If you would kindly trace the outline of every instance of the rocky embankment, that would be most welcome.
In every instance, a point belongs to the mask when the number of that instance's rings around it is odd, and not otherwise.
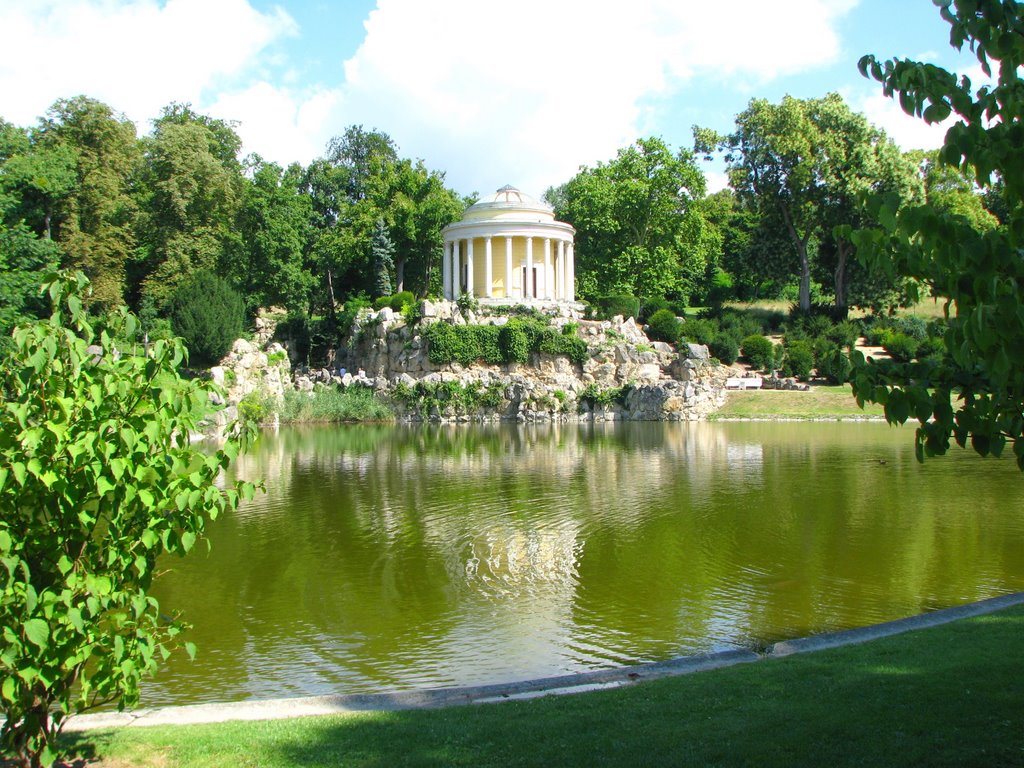
[[[586,344],[586,353],[578,363],[565,356],[533,352],[525,363],[462,365],[456,362],[440,364],[431,361],[424,331],[431,323],[504,326],[510,319],[507,306],[464,311],[452,302],[422,302],[418,320],[411,323],[390,308],[360,313],[347,344],[335,351],[336,367],[293,371],[286,348],[273,340],[274,321],[260,317],[253,341],[240,339],[210,375],[227,393],[227,408],[218,415],[220,426],[233,420],[246,401],[281,400],[288,389],[309,392],[322,385],[367,387],[390,399],[399,420],[446,422],[509,420],[524,422],[587,420],[699,420],[725,403],[727,378],[732,371],[709,360],[706,348],[692,345],[678,351],[668,344],[650,341],[634,320],[584,321],[577,308],[564,305],[537,306],[530,314],[558,332],[576,333]]]
[[[391,396],[399,418],[414,421],[514,420],[524,422],[583,419],[698,420],[721,406],[725,398],[725,383],[729,370],[708,360],[706,347],[687,347],[681,354],[667,344],[650,341],[634,320],[588,321],[581,318],[578,308],[555,304],[535,307],[534,316],[542,315],[550,327],[562,333],[569,324],[586,344],[587,354],[576,364],[567,357],[534,352],[526,363],[486,364],[432,363],[423,330],[428,324],[441,322],[456,325],[505,325],[509,320],[508,308],[481,308],[476,311],[462,310],[452,302],[423,302],[418,322],[411,324],[389,308],[360,315],[347,347],[337,352],[345,371],[338,383],[370,386]],[[296,384],[302,389],[313,385],[299,377]]]

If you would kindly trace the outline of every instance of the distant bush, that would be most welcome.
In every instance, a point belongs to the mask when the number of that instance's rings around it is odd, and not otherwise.
[[[728,365],[735,363],[739,355],[739,345],[735,339],[727,332],[720,332],[713,337],[709,345],[709,350],[712,356],[716,358],[723,364]]]
[[[929,323],[924,318],[912,315],[897,317],[894,322],[894,329],[898,332],[902,333],[919,342],[928,337],[929,333]]]
[[[649,319],[647,334],[652,340],[662,341],[674,344],[678,342],[681,334],[682,326],[675,314],[668,308],[658,309]]]
[[[796,340],[786,344],[785,350],[786,354],[783,365],[783,375],[795,377],[802,380],[807,380],[810,376],[814,366],[814,354],[810,343],[804,340]]]
[[[401,291],[389,296],[381,296],[374,300],[373,307],[379,310],[386,306],[397,312],[402,312],[405,307],[416,303],[416,297],[411,291]]]
[[[927,359],[938,359],[945,353],[945,341],[940,337],[930,336],[921,342],[917,350],[917,358],[922,360]]]
[[[363,309],[372,307],[371,302],[364,296],[359,295],[348,299],[344,304],[342,309],[337,316],[337,330],[342,335],[347,335],[351,334],[355,320],[359,312]]]
[[[506,325],[500,328],[498,339],[499,348],[504,360],[508,362],[526,363],[529,357],[530,346],[526,333],[520,323],[509,321]]]
[[[917,356],[919,346],[921,342],[906,334],[897,332],[895,333],[890,333],[885,340],[884,348],[894,360],[901,362],[908,362]]]
[[[594,305],[599,319],[609,319],[620,314],[624,319],[630,317],[637,318],[640,313],[640,298],[627,294],[603,296],[595,300]]]
[[[848,320],[844,320],[833,325],[825,334],[826,338],[841,347],[852,348],[856,343],[862,333],[862,329],[860,324],[854,321]]]
[[[718,321],[713,319],[687,319],[682,323],[681,330],[681,337],[693,343],[709,345],[714,338],[720,331]]]
[[[540,321],[527,317],[513,317],[504,326],[482,325],[468,325],[458,326],[442,322],[431,323],[423,332],[428,344],[428,358],[435,364],[459,363],[465,366],[480,361],[490,364],[518,362],[526,363],[531,352],[566,356],[575,363],[581,363],[587,358],[587,345],[576,333],[573,326],[568,333],[560,332]]]
[[[770,370],[774,359],[774,344],[765,336],[758,334],[753,334],[743,339],[741,346],[743,354],[754,368],[760,370]]]
[[[651,317],[660,310],[666,310],[670,309],[669,301],[662,296],[643,299],[637,321],[648,324]]]
[[[848,381],[853,368],[852,363],[846,353],[838,346],[833,346],[820,357],[817,367],[818,374],[834,384],[841,384]]]
[[[244,298],[228,282],[210,272],[199,272],[192,276],[175,291],[170,301],[170,319],[174,332],[183,339],[190,353],[189,363],[194,366],[215,366],[229,351],[234,341],[240,337],[243,331],[245,315]]]

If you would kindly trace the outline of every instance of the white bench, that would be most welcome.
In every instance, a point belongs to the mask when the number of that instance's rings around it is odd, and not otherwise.
[[[761,389],[763,380],[759,377],[729,377],[726,381],[726,389]]]

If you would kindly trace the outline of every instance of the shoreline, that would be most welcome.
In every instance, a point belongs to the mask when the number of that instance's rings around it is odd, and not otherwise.
[[[101,729],[281,719],[366,712],[420,710],[528,699],[546,696],[575,694],[627,686],[642,682],[749,663],[769,661],[801,653],[808,653],[862,643],[997,612],[1015,606],[1024,605],[1024,592],[1017,592],[868,626],[775,642],[759,653],[748,650],[732,650],[709,654],[678,657],[664,661],[507,683],[370,694],[335,694],[249,701],[186,705],[121,712],[85,714],[69,717],[63,731],[84,732]]]

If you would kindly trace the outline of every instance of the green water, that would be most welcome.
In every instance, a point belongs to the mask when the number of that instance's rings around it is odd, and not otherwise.
[[[627,424],[544,426],[366,426],[289,429],[263,436],[256,450],[238,462],[239,476],[266,479],[267,493],[211,527],[212,550],[166,561],[157,591],[165,610],[183,610],[200,651],[194,663],[174,656],[144,692],[143,705],[389,690],[508,681],[738,647],[756,647],[784,638],[863,625],[1024,589],[1024,479],[1010,460],[983,460],[961,450],[921,466],[913,459],[911,431],[878,424],[769,423]]]

